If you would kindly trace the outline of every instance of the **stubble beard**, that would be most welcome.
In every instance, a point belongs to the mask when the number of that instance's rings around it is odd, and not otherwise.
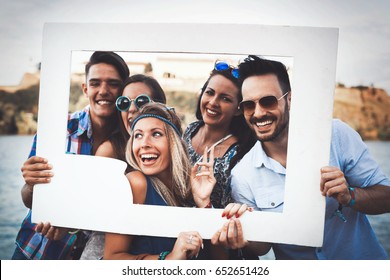
[[[278,125],[275,130],[271,135],[265,135],[259,134],[259,133],[256,129],[255,131],[258,140],[262,142],[268,142],[278,140],[278,138],[288,134],[289,122],[289,111],[287,105],[286,105],[283,113],[282,122],[278,124]]]

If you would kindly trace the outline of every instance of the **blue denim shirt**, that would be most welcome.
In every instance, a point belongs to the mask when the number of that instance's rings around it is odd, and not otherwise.
[[[332,198],[326,198],[326,206],[323,247],[319,248],[293,245],[272,244],[276,259],[331,259],[335,260],[342,259],[388,259],[387,253],[377,239],[373,230],[365,214],[356,211],[351,208],[343,208],[343,213],[347,220],[346,223],[333,215],[338,206],[338,202]],[[282,212],[283,208],[285,169],[272,159],[267,157],[262,148],[259,141],[232,170],[232,194],[235,201],[253,206],[256,210]],[[378,184],[390,186],[390,181],[381,170],[375,160],[371,157],[365,144],[358,133],[340,120],[333,120],[330,159],[329,165],[337,167],[342,171],[349,185],[363,188]],[[250,166],[256,166],[262,168],[250,168]],[[252,181],[259,182],[252,185]],[[260,185],[263,190],[259,190]]]

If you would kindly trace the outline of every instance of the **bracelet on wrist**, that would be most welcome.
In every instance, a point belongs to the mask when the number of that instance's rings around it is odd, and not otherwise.
[[[160,253],[158,259],[159,260],[165,260],[167,255],[171,252],[169,251],[164,251]]]
[[[354,206],[356,202],[355,197],[355,188],[349,187],[348,187],[351,198],[351,199],[347,205],[347,207],[352,207]]]

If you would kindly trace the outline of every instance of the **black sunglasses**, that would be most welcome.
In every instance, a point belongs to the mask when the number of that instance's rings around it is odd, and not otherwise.
[[[239,105],[239,109],[246,115],[250,115],[254,113],[256,106],[257,101],[261,107],[269,110],[275,108],[280,100],[284,97],[290,92],[288,91],[279,98],[276,97],[272,95],[266,96],[256,101],[257,100],[249,100],[241,101]]]
[[[145,94],[140,94],[142,95],[138,95],[135,99],[131,99],[125,96],[119,96],[116,101],[116,107],[119,111],[124,112],[128,111],[131,105],[132,100],[138,110],[143,106],[148,103],[152,102],[149,96]]]
[[[237,67],[234,67],[223,61],[216,61],[214,67],[215,70],[220,71],[224,71],[230,69],[231,69],[231,75],[237,79],[239,78],[239,71]]]

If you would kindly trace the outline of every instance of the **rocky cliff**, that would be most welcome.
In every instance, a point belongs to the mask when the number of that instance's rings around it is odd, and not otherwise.
[[[33,74],[29,73],[24,75],[23,79],[20,85],[7,87],[0,87],[0,135],[11,134],[32,134],[36,132],[37,126],[38,101],[39,85],[39,73]]]
[[[378,139],[383,140],[390,140],[390,97],[384,90],[371,87],[366,87],[360,86],[351,88],[339,87],[336,88],[334,98],[334,110],[333,114],[335,118],[339,118],[347,123],[352,127],[366,140],[374,140]]]

